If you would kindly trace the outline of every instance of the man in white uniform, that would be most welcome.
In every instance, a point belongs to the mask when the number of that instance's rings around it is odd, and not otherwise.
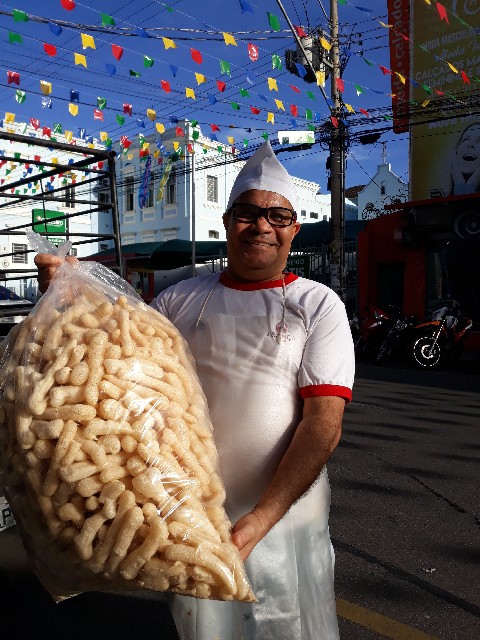
[[[233,524],[233,539],[243,557],[258,602],[251,604],[202,600],[173,595],[170,604],[181,640],[336,640],[338,635],[333,584],[333,560],[328,528],[330,493],[325,465],[340,440],[344,406],[351,398],[354,370],[353,344],[344,306],[336,294],[325,286],[284,272],[291,243],[299,228],[294,209],[297,198],[293,181],[266,142],[247,162],[236,179],[223,220],[227,232],[228,264],[226,272],[185,280],[161,293],[152,305],[173,322],[189,344],[210,409],[222,477],[226,488],[226,510]],[[50,256],[38,255],[39,278],[43,291],[58,263]]]

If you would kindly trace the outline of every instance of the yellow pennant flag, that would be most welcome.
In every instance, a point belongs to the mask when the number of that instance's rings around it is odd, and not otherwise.
[[[191,88],[186,87],[185,90],[185,92],[186,98],[190,98],[195,100],[195,93],[193,89]]]
[[[108,134],[109,133],[101,131],[103,132],[100,132],[100,140],[103,141],[107,140],[108,138]]]
[[[232,45],[237,46],[236,40],[235,39],[231,34],[224,32],[223,33],[224,40],[226,45]]]
[[[133,159],[133,155],[134,154],[130,153],[128,154],[127,155],[127,159],[131,161]]]
[[[206,78],[203,74],[199,73],[196,72],[195,75],[198,86],[206,82]]]
[[[386,28],[391,28],[394,26],[391,24],[387,24],[379,20],[378,21],[381,25],[382,26]]]
[[[273,90],[278,91],[277,83],[276,79],[269,77],[267,79],[268,83],[268,87],[271,92]]]
[[[282,101],[277,99],[275,99],[275,102],[278,109],[282,111],[285,111],[285,109]]]
[[[345,103],[345,106],[350,113],[355,113],[355,111],[353,107],[352,106],[352,105]]]
[[[79,111],[78,105],[77,105],[73,103],[69,103],[69,111],[71,115],[76,116],[78,113],[78,109]]]
[[[5,115],[5,123],[9,124],[13,124],[15,121],[15,114],[10,112],[6,112]]]
[[[325,86],[326,76],[325,77],[325,72],[317,71],[315,73],[317,85],[322,87]]]
[[[165,128],[164,124],[160,123],[156,123],[156,129],[159,134],[160,132],[160,134],[165,132]]]
[[[87,68],[87,66],[86,57],[82,54],[76,53],[75,51],[74,56],[74,61],[76,65],[81,65]]]
[[[166,50],[172,48],[176,48],[176,43],[172,40],[168,38],[164,37],[162,37],[163,43]]]
[[[173,147],[175,151],[177,151],[179,147],[179,142],[177,141],[173,141]]]
[[[448,65],[452,71],[458,74],[458,69],[454,67],[451,63],[447,62]]]
[[[406,82],[406,81],[405,77],[401,74],[397,72],[395,72],[397,76],[400,80],[403,83],[401,84],[405,84]]]
[[[71,142],[73,138],[73,132],[69,130],[65,130],[64,133],[65,140],[68,142]]]
[[[96,49],[96,47],[94,39],[92,36],[87,34],[81,33],[81,37],[82,45],[83,49],[89,48]]]
[[[154,157],[157,158],[159,157],[159,152],[160,154],[159,150],[155,150],[153,154]]]
[[[269,123],[274,124],[275,120],[274,115],[272,112],[267,112],[267,123]]]
[[[227,139],[229,143],[229,144],[233,146],[235,144],[235,140],[233,136],[229,136],[228,138],[227,136]]]
[[[58,164],[58,158],[54,157],[53,156],[51,160],[52,164]]]
[[[156,111],[152,109],[147,109],[146,114],[149,120],[154,121],[156,118]]]
[[[52,93],[52,83],[45,81],[41,80],[40,83],[40,88],[41,92],[45,95],[48,95]]]
[[[320,39],[320,43],[323,48],[329,52],[332,47],[332,45],[323,37],[321,38]]]
[[[422,107],[426,107],[430,102],[430,101],[431,100],[427,99],[423,101],[421,105]]]
[[[425,2],[429,5],[431,5],[431,0],[425,0]]]

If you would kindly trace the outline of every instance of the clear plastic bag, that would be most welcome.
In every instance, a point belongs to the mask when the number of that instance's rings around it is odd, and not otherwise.
[[[98,263],[63,263],[46,292],[28,317],[9,334],[0,353],[0,422],[2,465],[1,482],[20,529],[29,559],[43,585],[58,600],[85,591],[132,591],[138,588],[216,599],[251,601],[255,599],[240,556],[231,539],[231,526],[223,507],[225,496],[206,402],[186,342],[167,319],[144,304],[128,284]]]

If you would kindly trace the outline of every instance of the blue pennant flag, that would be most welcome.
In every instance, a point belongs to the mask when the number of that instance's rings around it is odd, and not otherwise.
[[[149,36],[145,29],[141,28],[135,28],[134,31],[135,35],[136,35],[143,38],[148,38]]]
[[[252,5],[246,0],[239,0],[242,13],[244,13],[249,12],[253,14],[254,13]]]
[[[174,65],[170,64],[169,66],[173,76],[176,77],[177,71],[178,71],[178,67]]]
[[[264,95],[260,95],[259,93],[259,98],[268,103],[268,98]]]
[[[50,30],[54,35],[59,36],[62,32],[62,27],[57,24],[56,24],[52,22],[48,22]]]
[[[140,128],[145,128],[145,123],[143,119],[139,118],[138,120],[137,118],[137,126]]]
[[[170,123],[173,124],[177,124],[179,122],[178,118],[174,116],[170,116],[169,119]]]
[[[112,76],[116,74],[116,66],[112,64],[108,63],[105,64],[105,65],[107,73]]]
[[[46,97],[42,97],[42,108],[47,108],[52,109],[52,105],[53,103],[51,98]]]
[[[71,90],[70,93],[70,101],[79,103],[79,91],[75,90]]]
[[[208,96],[209,103],[212,105],[215,105],[217,102],[217,100],[215,96],[216,95],[210,94]]]
[[[299,63],[295,63],[299,76],[303,79],[307,75],[307,71],[304,66]]]
[[[86,139],[86,129],[84,128],[80,128],[79,127],[77,136],[81,139]]]

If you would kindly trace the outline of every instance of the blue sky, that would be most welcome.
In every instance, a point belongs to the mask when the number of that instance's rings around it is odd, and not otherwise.
[[[94,136],[105,130],[115,143],[122,134],[132,139],[139,134],[153,133],[157,122],[170,126],[171,117],[197,119],[207,136],[213,123],[219,125],[218,140],[227,143],[227,136],[234,136],[236,147],[243,148],[245,139],[253,147],[260,143],[265,132],[274,140],[281,129],[307,130],[306,113],[310,109],[315,124],[328,120],[328,109],[319,87],[285,71],[284,50],[295,46],[278,4],[273,0],[248,2],[249,11],[242,11],[240,0],[209,1],[173,0],[168,4],[154,0],[75,2],[75,8],[66,11],[60,0],[48,0],[43,3],[19,0],[14,3],[0,3],[0,61],[3,90],[0,99],[0,116],[13,111],[17,120],[27,121],[36,117],[42,126],[52,127],[56,122],[76,135],[79,128],[84,128]],[[350,52],[343,78],[345,83],[344,100],[356,110],[386,108],[390,105],[389,77],[382,74],[378,65],[389,67],[388,32],[378,21],[386,21],[386,0],[372,0],[360,5],[353,1],[339,7],[342,48]],[[347,186],[365,183],[374,174],[382,156],[381,140],[387,143],[388,160],[396,174],[407,180],[407,138],[387,130],[375,145],[352,144],[347,157]],[[322,192],[326,192],[325,150],[317,146],[303,154],[282,154],[281,160],[293,175],[319,182]],[[307,31],[318,26],[328,30],[322,6],[329,15],[329,3],[316,0],[285,0],[283,4],[292,22]],[[52,109],[42,107],[41,80],[52,83]],[[78,116],[69,114],[70,91],[79,91]],[[102,24],[102,14],[112,16],[116,24],[107,33],[97,30]],[[93,118],[98,98],[106,99],[102,122]],[[355,131],[372,129],[368,119],[355,116]],[[123,103],[132,104],[132,116],[125,116],[125,124],[119,125],[116,116],[123,115]],[[248,55],[248,41],[258,46],[259,59],[252,63]],[[81,33],[93,36],[95,48],[82,48]],[[274,31],[268,21],[267,11],[279,19],[281,31]],[[20,84],[7,84],[7,71],[20,73]],[[27,12],[29,22],[14,21],[13,10]],[[74,63],[74,53],[86,56],[87,69]],[[238,46],[225,44],[222,32],[233,34]],[[273,69],[272,55],[281,56],[283,69]],[[121,60],[113,58],[112,44],[123,48]],[[43,44],[56,46],[56,56],[47,56]],[[20,105],[14,97],[17,90],[25,91],[25,101]],[[221,60],[230,64],[230,74],[221,73]],[[177,47],[166,49],[163,36],[172,39]],[[185,98],[185,88],[193,88],[196,100]],[[150,121],[146,115],[147,108],[156,111],[156,121]],[[269,91],[268,78],[276,80],[278,91]],[[191,48],[201,53],[201,64],[193,60]],[[49,21],[63,21],[60,35]],[[12,33],[21,36],[23,42],[8,43]],[[170,94],[161,89],[161,80],[170,84]],[[205,75],[206,81],[199,85],[195,73]],[[275,124],[267,123],[267,113],[274,113]],[[292,117],[290,105],[298,107],[298,116]],[[216,81],[225,82],[225,91],[219,91]],[[275,98],[283,103],[286,112],[279,110]],[[250,107],[260,108],[260,114],[254,116]],[[331,95],[328,80],[324,91]],[[362,87],[360,96],[355,85]],[[366,57],[374,66],[365,63]]]

